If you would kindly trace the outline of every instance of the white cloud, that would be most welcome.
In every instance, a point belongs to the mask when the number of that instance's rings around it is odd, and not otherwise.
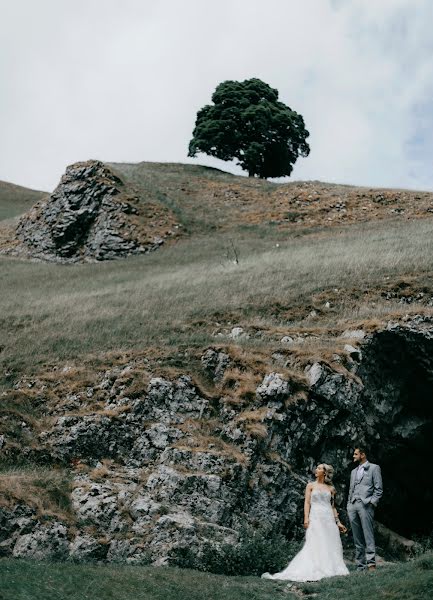
[[[186,153],[197,110],[209,101],[214,88],[221,80],[259,77],[280,91],[280,99],[305,116],[312,151],[309,158],[298,160],[292,178],[317,179],[376,186],[433,188],[433,176],[430,172],[433,124],[429,106],[433,83],[433,38],[430,31],[433,13],[431,0],[343,0],[221,0],[217,3],[203,0],[122,0],[75,0],[74,4],[60,0],[16,1],[0,0],[0,74],[2,85],[0,97],[0,178],[32,187],[52,189],[68,163],[93,157],[109,161],[187,161]],[[195,161],[236,171],[235,166],[201,156]]]

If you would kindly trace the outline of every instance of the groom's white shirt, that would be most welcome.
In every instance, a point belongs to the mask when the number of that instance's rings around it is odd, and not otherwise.
[[[362,478],[364,474],[364,464],[360,464],[357,469],[356,477],[356,481],[360,481]]]

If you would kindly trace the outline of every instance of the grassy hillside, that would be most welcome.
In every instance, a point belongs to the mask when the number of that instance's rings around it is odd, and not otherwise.
[[[214,334],[238,325],[250,331],[249,345],[274,347],[283,335],[302,330],[336,329],[340,333],[352,322],[361,322],[367,328],[370,321],[388,319],[392,313],[404,314],[409,311],[433,310],[416,303],[410,305],[398,303],[401,298],[387,299],[383,292],[403,286],[403,294],[424,294],[420,301],[429,299],[433,293],[431,278],[433,267],[432,239],[433,220],[400,224],[382,223],[371,228],[358,227],[329,236],[305,236],[294,239],[285,239],[270,233],[266,238],[238,237],[235,241],[240,263],[234,265],[228,238],[217,235],[195,239],[187,239],[151,255],[106,263],[63,266],[0,258],[2,289],[0,300],[3,363],[16,372],[33,368],[47,361],[64,360],[91,353],[152,347],[171,348],[205,346],[216,341]]]
[[[43,192],[37,191],[9,183],[0,181],[0,221],[13,218],[25,212],[42,197],[46,194]]]
[[[235,176],[212,168],[193,165],[150,163],[145,162],[136,164],[111,164],[113,168],[138,189],[144,197],[151,196],[175,212],[177,219],[182,222],[186,230],[194,234],[216,231],[245,231],[257,235],[267,235],[269,227],[282,231],[288,235],[297,234],[309,229],[318,230],[339,227],[343,225],[393,219],[402,220],[432,216],[433,208],[433,193],[391,189],[380,189],[331,184],[314,181],[278,184],[241,176]]]
[[[278,185],[231,175],[213,169],[183,165],[115,165],[138,186],[167,202],[180,217],[186,231],[183,238],[149,255],[95,264],[55,265],[1,257],[0,340],[4,369],[1,374],[3,386],[24,372],[31,372],[46,362],[62,361],[110,351],[147,350],[151,353],[176,356],[178,361],[188,363],[195,349],[228,339],[223,335],[235,326],[244,327],[251,337],[242,344],[270,355],[279,347],[282,336],[306,332],[311,335],[301,351],[314,353],[318,346],[332,354],[336,344],[333,337],[352,324],[373,328],[393,315],[403,315],[408,312],[432,312],[433,220],[425,210],[412,218],[402,215],[398,218],[371,220],[328,226],[308,227],[295,223],[276,226],[263,218],[259,224],[247,226],[244,218],[248,210],[235,194],[257,194],[254,206],[265,214],[269,194],[284,192],[299,183]],[[227,196],[225,210],[209,195],[208,185],[223,185]],[[313,216],[320,209],[312,207]]]
[[[232,349],[255,374],[275,370],[275,357],[282,353],[291,361],[290,368],[301,373],[306,362],[316,357],[332,361],[335,352],[344,354],[342,332],[350,327],[375,330],[393,319],[416,313],[433,314],[433,194],[298,182],[280,185],[231,175],[204,167],[142,163],[138,165],[113,165],[145,198],[168,206],[182,226],[183,236],[153,253],[105,263],[58,265],[0,256],[0,392],[5,391],[0,407],[0,415],[15,436],[14,427],[22,433],[22,421],[33,423],[41,418],[31,400],[31,382],[27,398],[14,396],[13,384],[22,377],[42,373],[56,377],[65,364],[72,366],[62,378],[61,394],[90,385],[96,368],[124,363],[136,355],[145,356],[153,373],[167,368],[200,376],[200,356],[209,345]],[[106,566],[44,565],[1,559],[0,563],[0,599],[114,598],[151,600],[177,598],[253,599],[315,597],[321,600],[391,598],[399,599],[430,598],[433,584],[432,557],[404,566],[384,568],[374,575],[357,576],[287,591],[285,584],[261,581],[255,578],[226,578],[189,571]],[[29,465],[0,464],[0,494],[5,502],[35,498],[39,512],[67,518],[70,480],[67,472]],[[41,192],[20,192],[18,187],[5,194],[0,190],[0,214],[9,220],[40,197]],[[233,340],[228,334],[235,325],[243,328],[247,337]],[[296,340],[288,347],[281,343],[282,336],[291,336]]]
[[[4,559],[0,559],[1,600],[62,600],[67,597],[76,600],[110,599],[115,600],[203,600],[257,600],[313,598],[317,600],[384,600],[430,600],[433,595],[433,554],[428,554],[408,564],[383,567],[372,573],[333,578],[317,583],[292,585],[282,582],[265,581],[254,577],[227,577],[187,570],[151,567],[51,564]]]

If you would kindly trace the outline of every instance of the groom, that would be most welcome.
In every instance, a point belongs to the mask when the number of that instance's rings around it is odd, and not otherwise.
[[[379,466],[368,461],[365,448],[359,447],[354,449],[353,460],[358,464],[356,468],[352,470],[351,475],[347,509],[354,540],[356,561],[358,570],[374,570],[376,566],[375,557],[374,520],[374,511],[383,493],[381,471]]]

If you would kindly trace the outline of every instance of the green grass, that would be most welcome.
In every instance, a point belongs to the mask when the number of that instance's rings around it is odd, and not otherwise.
[[[248,577],[231,578],[183,569],[124,566],[102,566],[62,564],[47,564],[35,562],[0,559],[0,600],[175,600],[261,600],[274,600],[278,598],[292,598],[283,591],[284,585],[267,584],[258,578]]]
[[[0,558],[0,600],[204,600],[275,600],[279,598],[290,600],[313,597],[318,600],[430,600],[433,596],[433,554],[426,554],[413,562],[383,567],[374,573],[362,574],[353,573],[349,576],[329,579],[313,584],[298,584],[292,589],[287,589],[287,583],[264,580],[254,577],[228,577],[184,569],[117,565],[76,565],[68,563],[44,563]]]
[[[44,195],[44,192],[40,192],[5,182],[0,181],[0,221],[13,218],[25,212]]]
[[[433,596],[433,553],[422,556],[413,562],[396,564],[392,566],[380,568],[374,573],[353,574],[349,577],[328,579],[318,583],[304,584],[300,586],[306,597],[314,597],[319,600],[430,600]]]
[[[265,238],[244,234],[233,241],[241,260],[237,266],[230,259],[231,238],[217,234],[186,239],[149,255],[97,264],[59,265],[0,258],[0,310],[2,359],[8,370],[30,370],[45,361],[62,360],[90,353],[133,348],[207,345],[214,340],[211,335],[219,319],[235,320],[233,324],[255,321],[263,326],[277,326],[291,321],[287,316],[282,324],[275,307],[284,307],[287,311],[310,304],[313,295],[324,290],[342,289],[338,307],[330,312],[324,324],[330,326],[338,320],[382,316],[397,307],[384,302],[376,305],[345,303],[344,290],[386,285],[386,277],[396,278],[404,274],[427,273],[433,271],[433,220],[397,223],[380,222],[374,226],[357,226],[325,234],[282,239],[269,236]]]

